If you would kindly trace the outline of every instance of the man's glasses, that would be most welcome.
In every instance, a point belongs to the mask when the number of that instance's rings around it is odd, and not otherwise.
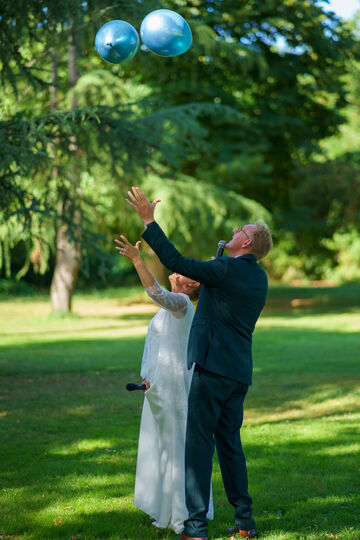
[[[236,230],[241,231],[242,231],[249,240],[250,240],[250,238],[248,234],[246,232],[243,227],[240,227]]]

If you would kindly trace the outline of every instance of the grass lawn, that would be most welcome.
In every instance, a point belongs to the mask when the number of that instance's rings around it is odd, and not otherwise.
[[[124,388],[127,381],[137,381],[147,324],[156,310],[138,290],[132,291],[133,306],[121,291],[76,295],[74,303],[74,317],[52,318],[47,297],[1,299],[0,307],[0,538],[23,539],[176,539],[174,532],[154,529],[149,517],[133,506],[133,497],[138,433],[143,393],[128,394]],[[259,322],[254,338],[254,383],[245,402],[246,413],[242,437],[248,464],[250,491],[254,501],[254,515],[261,538],[270,540],[301,539],[360,539],[359,384],[360,337],[360,286],[326,289],[273,287],[267,307]],[[213,474],[215,520],[209,524],[210,539],[226,540],[226,527],[232,525],[233,513],[224,493],[218,464],[215,458]]]

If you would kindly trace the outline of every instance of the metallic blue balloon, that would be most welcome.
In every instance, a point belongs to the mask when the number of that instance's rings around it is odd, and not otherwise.
[[[98,31],[95,38],[95,47],[101,58],[110,63],[117,64],[127,61],[134,57],[139,47],[139,37],[137,32],[134,27],[125,21],[119,20],[113,20],[103,25]]]
[[[161,56],[168,57],[172,57],[180,55],[186,52],[190,47],[192,43],[192,34],[189,25],[182,16],[173,11],[165,9],[160,9],[152,12],[147,15],[142,22],[140,29],[140,35],[143,42],[151,51]]]

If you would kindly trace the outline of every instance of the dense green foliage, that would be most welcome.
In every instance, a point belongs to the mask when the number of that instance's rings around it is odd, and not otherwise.
[[[301,180],[290,193],[292,210],[283,218],[288,220],[288,231],[282,242],[288,241],[286,262],[275,255],[274,262],[274,270],[279,276],[282,271],[288,272],[287,278],[300,279],[308,275],[316,279],[324,278],[341,282],[360,279],[359,263],[360,251],[360,237],[359,233],[360,217],[360,153],[349,153],[341,155],[335,159],[312,163],[299,169],[298,174]]]
[[[360,279],[359,267],[360,247],[360,161],[359,144],[360,128],[359,124],[360,102],[360,63],[351,59],[348,63],[348,73],[345,77],[348,104],[342,110],[345,120],[338,133],[321,141],[320,150],[310,160],[299,165],[296,172],[298,178],[296,184],[289,192],[290,208],[282,217],[282,226],[287,231],[282,237],[279,255],[273,254],[274,271],[278,275],[285,275],[290,279],[302,279],[307,276],[317,279],[324,278],[341,282]],[[348,25],[358,40],[360,33],[360,11]]]
[[[82,272],[95,267],[101,275],[112,259],[103,254],[111,250],[110,238],[120,230],[135,239],[141,230],[122,202],[125,190],[134,183],[148,187],[149,193],[159,196],[153,188],[157,185],[164,201],[160,219],[182,250],[197,257],[207,257],[212,253],[215,240],[229,235],[234,224],[259,217],[269,222],[271,212],[280,247],[268,267],[275,277],[350,277],[335,269],[342,260],[338,250],[339,234],[351,235],[351,228],[339,231],[331,216],[333,202],[324,210],[325,200],[311,198],[313,173],[326,191],[328,169],[312,162],[321,151],[320,142],[335,134],[346,116],[348,98],[354,111],[358,105],[358,70],[352,69],[360,55],[357,25],[348,26],[313,0],[261,0],[164,1],[162,6],[177,10],[189,20],[194,36],[194,48],[178,58],[161,58],[141,49],[131,62],[116,66],[104,63],[97,55],[93,43],[96,30],[108,20],[122,18],[139,28],[142,18],[157,6],[150,0],[141,2],[55,1],[7,1],[0,19],[0,78],[5,98],[0,109],[0,210],[3,223],[0,227],[0,265],[3,276],[20,278],[30,272],[45,272],[54,268],[58,223],[65,223],[70,241],[81,232]],[[325,199],[329,200],[352,187],[337,188],[335,177]],[[195,185],[196,198],[193,206],[184,185]],[[337,207],[339,220],[347,202],[343,199]],[[197,212],[196,242],[190,241]],[[303,245],[308,237],[312,237],[312,249]],[[345,158],[338,156],[337,166],[342,169]],[[297,227],[299,218],[310,227]],[[325,227],[322,243],[316,236]],[[347,160],[346,170],[350,173],[351,161]],[[348,226],[357,228],[355,219]],[[163,187],[169,195],[163,198]]]
[[[236,108],[244,118],[229,131],[221,120],[211,126],[211,135],[214,142],[214,152],[206,166],[196,157],[187,167],[186,172],[204,180],[222,184],[262,203],[270,210],[277,211],[287,206],[289,189],[295,183],[294,166],[300,160],[306,160],[317,148],[320,140],[334,133],[342,120],[339,108],[345,105],[346,88],[342,76],[346,71],[346,60],[359,54],[359,47],[351,32],[333,15],[327,16],[314,1],[292,0],[277,2],[270,0],[249,2],[232,0],[210,2],[184,2],[183,12],[193,20],[196,33],[195,49],[184,60],[180,59],[171,68],[169,60],[157,79],[160,93],[166,85],[168,99],[178,103],[198,99],[226,104]]]

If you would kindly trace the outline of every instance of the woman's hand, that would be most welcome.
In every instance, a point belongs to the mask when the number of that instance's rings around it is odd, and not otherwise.
[[[149,390],[150,386],[150,382],[149,381],[145,379],[146,380],[142,380],[142,384],[145,384],[146,388],[142,391],[145,392],[148,390]]]
[[[150,203],[143,193],[140,188],[136,187],[132,187],[132,193],[129,189],[128,193],[129,199],[125,199],[126,203],[130,206],[137,212],[139,216],[143,221],[145,225],[146,225],[154,221],[154,210],[157,203],[162,201],[157,199]]]
[[[133,262],[134,264],[141,259],[140,255],[139,248],[141,241],[136,242],[135,246],[130,243],[124,235],[120,235],[119,239],[114,239],[115,243],[116,243],[120,246],[115,248],[123,255]]]
[[[145,289],[149,288],[154,286],[155,279],[151,272],[147,268],[142,259],[139,252],[139,248],[141,241],[136,242],[135,246],[130,243],[124,235],[120,235],[118,239],[113,239],[118,245],[120,247],[116,247],[120,254],[126,257],[131,260],[140,278],[141,282]]]

